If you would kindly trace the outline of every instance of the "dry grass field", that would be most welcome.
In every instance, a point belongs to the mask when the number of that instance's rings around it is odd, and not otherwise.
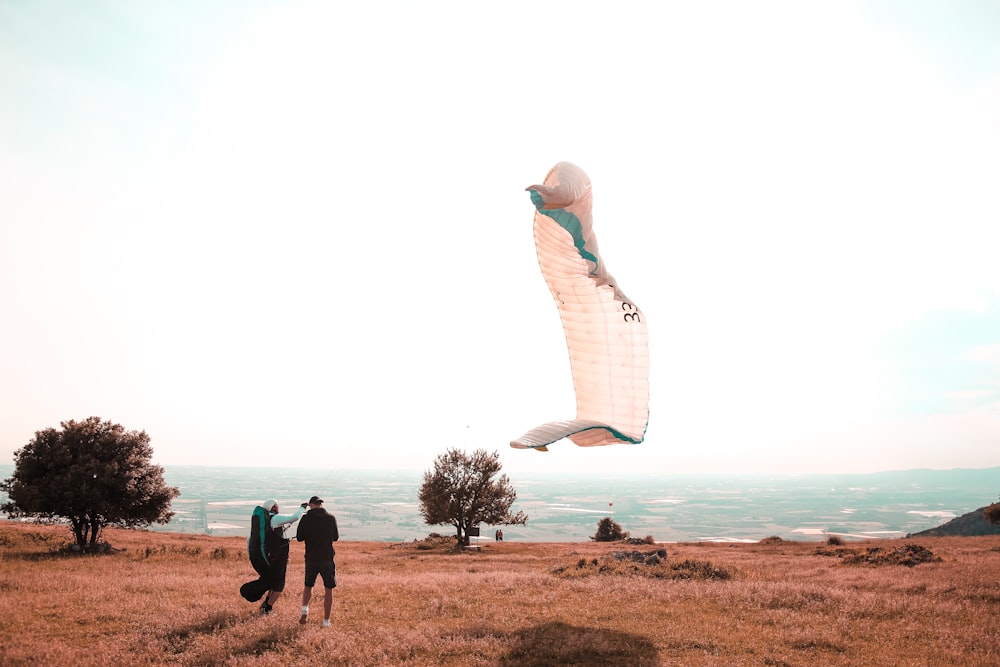
[[[0,522],[0,659],[1,665],[364,665],[566,665],[973,666],[1000,665],[1000,537],[919,539],[925,562],[904,566],[894,555],[906,542],[828,544],[811,542],[766,541],[756,544],[666,544],[667,560],[652,564],[615,560],[613,551],[653,551],[656,547],[601,543],[490,543],[478,551],[457,552],[431,540],[404,544],[341,541],[337,547],[338,580],[332,628],[321,628],[321,587],[314,597],[309,625],[298,625],[302,569],[302,545],[293,543],[286,592],[270,616],[263,617],[237,593],[240,583],[253,577],[240,539],[110,529],[104,537],[121,552],[100,556],[64,553],[70,537],[66,528]]]

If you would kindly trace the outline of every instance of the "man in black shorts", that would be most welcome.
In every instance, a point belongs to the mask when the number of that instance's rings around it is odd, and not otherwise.
[[[334,558],[335,552],[332,543],[339,540],[339,534],[336,519],[323,508],[323,500],[314,495],[308,502],[309,510],[301,519],[297,528],[296,540],[305,542],[305,586],[302,598],[302,612],[300,623],[304,625],[307,621],[312,590],[318,575],[322,577],[325,588],[323,627],[329,627],[333,601],[333,590],[336,586],[336,572]]]

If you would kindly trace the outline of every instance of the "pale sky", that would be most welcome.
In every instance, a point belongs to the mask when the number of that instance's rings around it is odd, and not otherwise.
[[[0,0],[0,462],[45,428],[95,415],[150,434],[157,463],[428,469],[447,447],[497,449],[506,471],[737,472],[840,472],[1000,466],[1000,4],[993,2],[435,2],[143,2]],[[564,440],[543,453],[508,448],[509,441],[542,422],[576,415],[567,354],[559,318],[535,260],[529,186],[562,159],[580,165],[593,181],[595,230],[608,269],[645,313],[651,336],[651,415],[644,444],[585,449]]]

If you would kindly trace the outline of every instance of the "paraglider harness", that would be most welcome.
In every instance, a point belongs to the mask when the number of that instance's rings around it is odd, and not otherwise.
[[[251,564],[259,577],[242,585],[240,589],[241,595],[250,602],[257,602],[271,589],[271,568],[272,562],[288,557],[289,540],[285,538],[281,526],[272,528],[270,524],[274,513],[257,506],[252,512],[250,534],[248,542],[248,553]]]

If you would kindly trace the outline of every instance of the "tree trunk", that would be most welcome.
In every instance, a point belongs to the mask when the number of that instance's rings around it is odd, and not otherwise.
[[[86,545],[86,533],[84,529],[85,524],[83,521],[76,518],[71,518],[72,529],[75,537],[76,543],[82,550]]]

